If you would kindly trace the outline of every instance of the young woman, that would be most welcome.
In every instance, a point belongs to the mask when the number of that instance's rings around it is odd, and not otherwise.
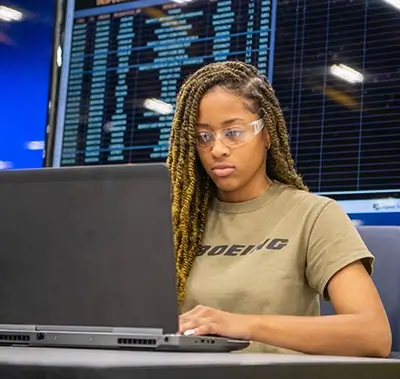
[[[211,64],[202,68],[187,79],[178,96],[176,113],[173,121],[168,162],[172,179],[174,238],[176,250],[179,301],[181,306],[180,333],[196,335],[211,334],[254,341],[246,351],[263,352],[300,352],[314,354],[387,357],[391,347],[391,332],[380,298],[370,276],[373,258],[347,216],[335,201],[311,194],[297,172],[290,151],[287,130],[281,109],[268,80],[253,67],[237,61]],[[332,301],[338,315],[319,317],[319,295]]]

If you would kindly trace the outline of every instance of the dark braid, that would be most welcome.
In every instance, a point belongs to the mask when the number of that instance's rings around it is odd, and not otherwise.
[[[200,69],[188,78],[183,85],[178,95],[175,115],[172,124],[170,140],[170,147],[167,163],[170,170],[172,185],[172,208],[176,257],[178,301],[181,305],[184,298],[186,281],[197,253],[201,245],[204,234],[212,184],[197,158],[195,136],[199,105],[202,98],[212,87],[219,86],[251,102],[253,107],[252,111],[260,114],[269,133],[271,146],[268,152],[267,165],[267,174],[272,179],[298,188],[302,190],[308,190],[295,168],[295,164],[291,155],[287,129],[282,110],[272,88],[267,79],[259,74],[256,68],[238,61],[230,61],[219,63],[213,63]]]

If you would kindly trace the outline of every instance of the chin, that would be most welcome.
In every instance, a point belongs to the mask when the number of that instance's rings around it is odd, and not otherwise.
[[[232,192],[237,190],[241,187],[238,184],[233,181],[227,180],[221,180],[219,177],[218,179],[220,180],[215,180],[214,182],[218,190],[225,192]]]

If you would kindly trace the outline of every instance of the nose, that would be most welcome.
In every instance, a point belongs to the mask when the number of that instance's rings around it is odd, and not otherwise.
[[[228,147],[219,139],[216,139],[214,143],[214,145],[211,150],[211,153],[214,158],[217,159],[223,156],[228,156],[230,151]]]

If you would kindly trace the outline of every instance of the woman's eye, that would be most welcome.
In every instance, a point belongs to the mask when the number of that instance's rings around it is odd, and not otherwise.
[[[226,130],[225,135],[228,137],[233,138],[240,137],[243,133],[244,132],[240,129],[228,129],[230,130]]]
[[[203,143],[207,143],[208,142],[212,139],[212,135],[209,133],[199,133],[198,136],[199,141]]]

